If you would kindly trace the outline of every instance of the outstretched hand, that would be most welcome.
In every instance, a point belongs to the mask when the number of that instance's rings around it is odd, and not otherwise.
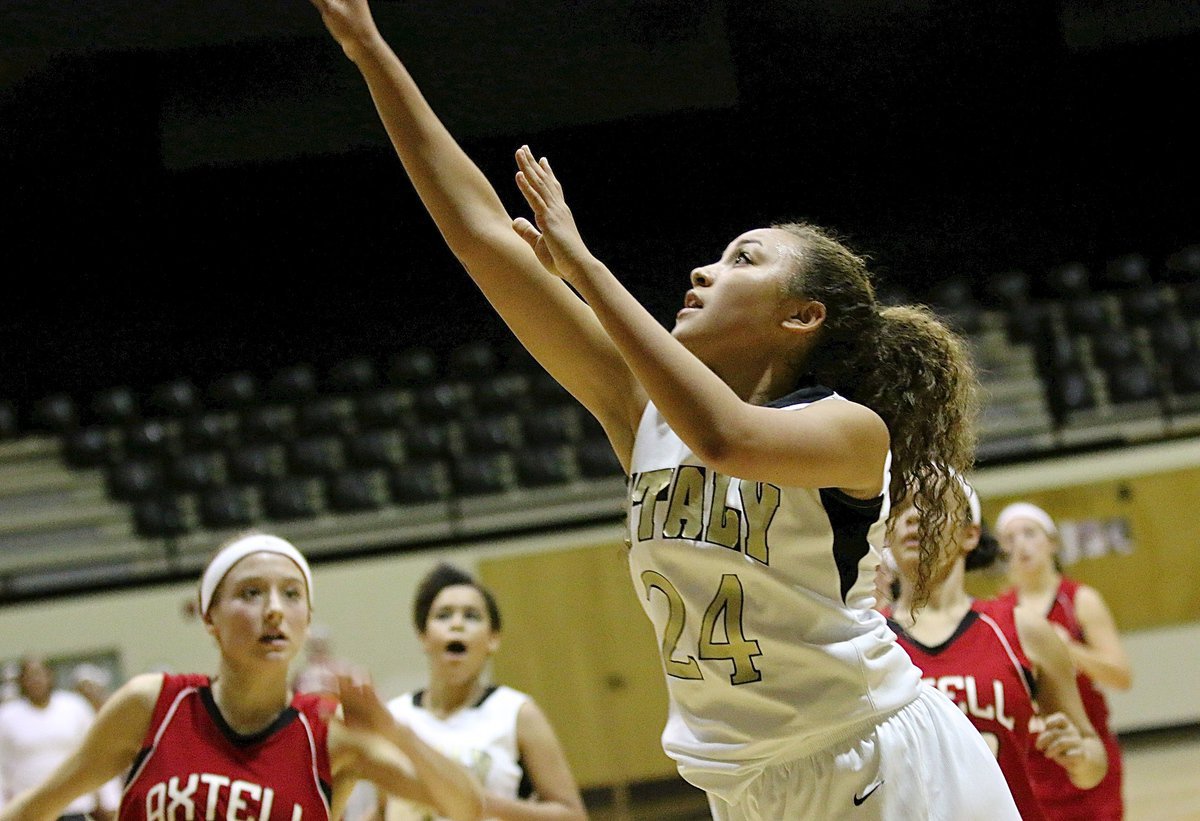
[[[367,0],[310,0],[320,13],[324,24],[330,33],[352,60],[356,49],[361,45],[378,35],[378,30],[373,19]]]
[[[519,169],[515,180],[533,213],[536,225],[523,217],[513,220],[513,230],[528,243],[546,270],[572,283],[585,263],[592,257],[576,227],[572,213],[565,201],[562,186],[553,172],[547,159],[536,160],[527,145],[516,151],[516,159]]]
[[[342,710],[342,720],[349,729],[365,731],[382,734],[393,722],[391,714],[376,692],[370,676],[364,669],[341,664],[335,672],[336,691]]]

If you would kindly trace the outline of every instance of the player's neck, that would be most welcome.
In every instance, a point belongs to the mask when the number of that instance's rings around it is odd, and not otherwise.
[[[1052,597],[1056,594],[1062,578],[1061,574],[1052,566],[1047,566],[1036,573],[1021,579],[1016,584],[1020,599],[1030,598],[1039,599],[1045,597]]]
[[[223,717],[232,729],[242,734],[251,734],[267,727],[291,702],[291,693],[287,682],[286,669],[279,675],[269,674],[258,671],[250,672],[222,664],[220,673],[212,682],[212,691],[214,700]]]
[[[473,706],[478,703],[486,689],[482,676],[477,676],[465,681],[456,682],[442,680],[432,680],[427,691],[424,705],[431,713],[444,718],[464,708]]]

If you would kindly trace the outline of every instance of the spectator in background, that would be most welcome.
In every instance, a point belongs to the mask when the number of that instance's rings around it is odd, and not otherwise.
[[[1080,790],[1064,777],[1062,769],[1035,758],[1030,760],[1030,775],[1047,817],[1053,821],[1109,821],[1123,817],[1121,752],[1116,738],[1109,726],[1107,701],[1097,684],[1127,691],[1132,684],[1132,671],[1110,610],[1097,590],[1063,576],[1057,555],[1060,546],[1057,527],[1047,511],[1025,501],[1005,506],[996,519],[996,533],[1009,565],[1009,576],[1014,586],[997,599],[1009,608],[1021,607],[1048,619],[1065,642],[1076,672],[1078,687],[1088,717],[1104,742],[1109,762],[1106,778],[1092,790]]]
[[[78,747],[95,718],[95,711],[89,702],[76,692],[55,689],[55,675],[42,657],[30,654],[21,660],[18,674],[19,697],[0,705],[0,782],[4,788],[3,803],[8,803],[18,794],[43,782]],[[107,821],[113,814],[102,809],[98,791],[79,796],[66,807],[60,817],[64,821],[83,821],[89,814],[99,821]]]
[[[305,648],[305,664],[298,672],[293,681],[293,688],[297,693],[326,694],[334,692],[336,677],[336,661],[333,653],[331,635],[329,629],[323,625],[313,624]]]
[[[74,691],[83,696],[97,713],[112,692],[113,677],[110,671],[98,665],[86,662],[76,665],[72,671],[71,678]],[[97,821],[115,817],[120,801],[124,777],[120,776],[111,780],[101,787],[97,794],[100,809],[92,814]]]

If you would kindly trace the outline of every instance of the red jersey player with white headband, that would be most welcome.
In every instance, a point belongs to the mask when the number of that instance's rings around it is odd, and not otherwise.
[[[202,576],[198,600],[204,624],[221,651],[217,676],[149,674],[135,676],[108,699],[79,749],[42,784],[20,795],[0,812],[0,821],[53,821],[75,796],[91,791],[115,776],[129,772],[118,814],[119,821],[168,821],[172,819],[256,819],[260,821],[323,821],[340,818],[351,789],[358,779],[370,779],[382,789],[432,806],[451,819],[478,819],[482,809],[480,788],[467,771],[421,742],[409,728],[394,721],[364,674],[349,669],[336,675],[340,704],[314,695],[293,694],[288,683],[289,665],[304,644],[312,617],[313,579],[306,560],[293,545],[275,536],[253,532],[228,543],[217,552]]]

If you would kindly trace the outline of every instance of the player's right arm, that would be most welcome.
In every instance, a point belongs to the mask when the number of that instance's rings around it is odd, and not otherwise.
[[[626,467],[633,436],[647,397],[590,309],[563,281],[545,269],[532,249],[512,231],[513,222],[492,185],[442,124],[376,26],[366,0],[311,0],[320,12],[327,29],[362,73],[394,148],[422,200],[452,250],[491,303],[529,352],[602,423]]]
[[[126,771],[136,758],[150,724],[155,703],[162,686],[162,674],[145,674],[133,678],[114,693],[104,704],[80,745],[43,783],[20,794],[0,811],[0,821],[56,821],[63,809],[79,796],[97,790],[108,781]]]

